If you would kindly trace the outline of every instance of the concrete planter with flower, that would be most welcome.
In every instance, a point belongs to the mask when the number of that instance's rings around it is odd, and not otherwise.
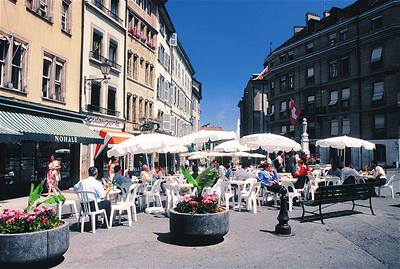
[[[198,241],[205,242],[209,241],[211,243],[222,240],[229,230],[229,212],[220,207],[218,203],[218,197],[216,194],[206,195],[201,194],[204,188],[214,186],[218,178],[218,174],[215,169],[209,168],[203,172],[195,179],[190,174],[186,168],[182,167],[182,172],[189,183],[198,189],[198,195],[189,197],[181,198],[175,209],[170,209],[170,231],[176,238],[194,242]]]
[[[35,189],[32,183],[27,209],[23,210],[4,209],[2,214],[0,214],[0,263],[23,264],[39,262],[48,262],[58,259],[68,250],[69,244],[69,224],[59,220],[58,219],[55,209],[41,204],[58,204],[66,199],[61,195],[55,195],[41,202],[37,202],[43,190],[43,181]]]

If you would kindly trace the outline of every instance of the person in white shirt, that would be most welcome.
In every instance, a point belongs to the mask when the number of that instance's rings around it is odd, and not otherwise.
[[[356,170],[353,167],[351,163],[346,163],[344,168],[342,169],[341,173],[341,177],[343,181],[343,184],[353,184],[355,183],[355,179],[358,174]]]
[[[233,176],[235,180],[245,180],[249,178],[253,177],[249,170],[249,165],[247,163],[243,163],[241,167],[238,167],[234,173],[234,176]]]
[[[381,186],[385,184],[386,184],[386,175],[382,167],[378,166],[377,162],[374,160],[372,160],[371,163],[371,167],[373,168],[372,173],[374,179],[377,186]]]
[[[78,183],[74,185],[74,191],[91,191],[96,194],[89,194],[87,198],[91,201],[90,204],[91,210],[95,210],[94,202],[97,202],[99,209],[105,209],[108,218],[111,212],[111,203],[109,200],[105,200],[106,196],[110,190],[105,191],[103,185],[96,179],[98,175],[98,169],[95,167],[90,167],[88,170],[89,177],[85,179],[81,179]]]

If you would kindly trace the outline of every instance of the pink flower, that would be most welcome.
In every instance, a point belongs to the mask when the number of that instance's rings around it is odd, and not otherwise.
[[[43,224],[47,222],[48,222],[48,218],[49,217],[45,216],[41,219],[41,223]]]
[[[9,218],[6,222],[6,224],[10,225],[11,224],[15,222],[15,219],[13,218]]]
[[[25,219],[29,222],[31,222],[35,220],[36,218],[37,217],[33,214],[32,214],[28,215],[29,216]]]
[[[192,206],[198,205],[200,203],[198,202],[193,200],[188,203]]]

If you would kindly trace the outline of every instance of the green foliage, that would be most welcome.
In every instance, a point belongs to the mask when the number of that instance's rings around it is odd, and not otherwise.
[[[65,201],[65,197],[61,194],[55,195],[53,196],[48,198],[41,202],[38,202],[35,206],[35,202],[40,198],[43,191],[43,186],[45,182],[44,178],[40,183],[40,184],[35,187],[33,183],[31,183],[30,193],[29,195],[28,204],[25,210],[23,211],[28,212],[30,212],[36,207],[42,204],[57,204]]]
[[[181,165],[181,169],[182,173],[188,182],[189,183],[196,187],[198,192],[198,197],[200,197],[202,192],[204,188],[209,187],[213,187],[217,181],[218,179],[218,171],[217,171],[212,167],[208,168],[197,176],[196,179],[193,178],[188,169]]]

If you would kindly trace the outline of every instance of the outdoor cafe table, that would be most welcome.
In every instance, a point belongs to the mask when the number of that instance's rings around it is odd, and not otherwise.
[[[106,200],[110,200],[110,197],[115,197],[115,202],[117,198],[117,195],[121,193],[121,190],[119,189],[112,189],[107,193],[106,198]]]
[[[233,187],[234,191],[234,196],[237,200],[239,198],[236,198],[239,191],[240,192],[242,188],[247,182],[244,180],[229,180],[228,183]],[[235,208],[238,208],[240,201],[236,201],[237,206],[233,207]]]

